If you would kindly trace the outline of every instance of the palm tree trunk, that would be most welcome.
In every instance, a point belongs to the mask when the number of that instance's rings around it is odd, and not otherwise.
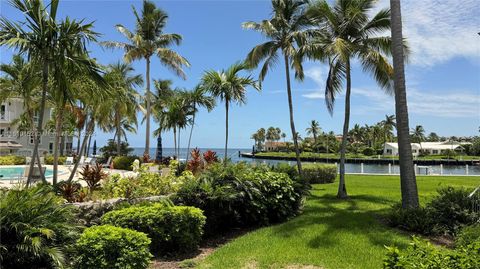
[[[186,158],[186,162],[188,162],[190,150],[191,142],[193,131],[194,126],[195,122],[195,112],[194,112],[192,117],[192,124],[190,132],[189,137],[187,148]],[[195,103],[193,106],[193,111],[196,111],[195,110]]]
[[[391,12],[392,53],[393,57],[394,77],[395,99],[395,107],[397,123],[397,131],[399,151],[400,177],[401,182],[402,208],[419,208],[418,193],[412,155],[409,131],[409,124],[405,81],[404,64],[403,45],[402,26],[400,0],[390,0]]]
[[[91,118],[90,122],[87,124],[86,129],[87,127],[86,133],[83,139],[80,149],[80,153],[77,157],[77,161],[76,161],[74,166],[68,179],[68,182],[71,182],[73,179],[75,175],[77,169],[79,165],[80,160],[83,155],[84,151],[85,153],[85,148],[87,144],[88,138],[89,140],[90,135],[93,131],[94,127],[94,118]]]
[[[86,149],[85,150],[85,156],[88,157],[90,152],[91,143],[91,139],[92,137],[90,134],[89,137]]]
[[[340,175],[339,186],[337,194],[337,197],[343,199],[348,198],[345,181],[345,158],[347,141],[347,137],[349,128],[350,108],[351,83],[351,77],[350,62],[351,61],[347,60],[346,65],[346,85],[345,108],[345,115],[343,129],[342,140],[340,154]]]
[[[120,156],[121,147],[120,145],[121,141],[120,130],[121,127],[119,126],[121,125],[120,120],[119,113],[115,113],[116,128],[116,132],[117,136],[116,135],[117,141],[117,156]]]
[[[79,155],[80,148],[81,134],[81,130],[83,129],[79,128],[78,129],[77,143],[77,147],[76,154]]]
[[[146,111],[146,135],[145,148],[144,155],[149,154],[150,140],[150,114],[151,110],[150,103],[150,58],[146,56]]]
[[[228,145],[228,123],[229,105],[229,101],[227,98],[225,101],[226,112],[225,125],[225,141],[224,158],[224,166],[228,165],[227,164],[227,160],[228,154],[227,155]]]
[[[298,170],[300,175],[302,174],[302,168],[300,159],[300,155],[297,138],[297,133],[295,129],[293,110],[293,106],[291,90],[290,74],[289,65],[289,60],[287,55],[286,54],[284,55],[287,87],[287,92],[289,109],[290,119],[290,123],[294,145],[296,155],[297,165]]]
[[[178,150],[177,155],[179,160],[180,158],[180,137],[181,129],[179,126],[178,133],[178,144],[177,146]]]
[[[176,132],[176,127],[173,128],[174,136],[174,151],[175,159],[179,159],[177,157],[177,147]]]
[[[63,99],[61,105],[58,109],[56,117],[56,129],[54,145],[54,153],[53,172],[53,176],[52,180],[54,185],[57,183],[58,177],[58,167],[59,149],[60,135],[62,131],[63,117],[64,110],[65,104],[65,100],[62,96]]]
[[[40,173],[42,181],[46,182],[44,175],[42,172],[42,168],[38,152],[39,143],[40,135],[42,134],[44,113],[45,110],[46,98],[48,83],[48,62],[46,58],[43,63],[42,78],[42,91],[40,107],[37,129],[34,135],[34,147],[32,155],[32,160],[29,169],[29,174],[27,180],[27,186],[29,186],[31,182],[34,168],[35,158],[37,158],[38,162],[38,166]]]

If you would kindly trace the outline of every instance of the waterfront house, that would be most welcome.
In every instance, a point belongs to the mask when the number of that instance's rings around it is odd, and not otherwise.
[[[413,143],[411,144],[412,148],[412,156],[419,156],[421,152],[425,152],[429,155],[439,155],[445,153],[445,151],[450,150],[460,153],[464,151],[464,147],[462,145],[467,144],[453,141],[444,141],[442,142],[431,142]],[[384,144],[383,156],[398,156],[398,144],[395,142],[388,142]]]

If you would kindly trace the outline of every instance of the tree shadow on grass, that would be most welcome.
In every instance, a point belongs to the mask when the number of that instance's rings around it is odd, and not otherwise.
[[[390,206],[390,205],[396,201],[382,197],[364,194],[360,195],[352,195],[349,199],[343,200],[337,199],[336,196],[329,194],[320,195],[312,194],[307,198],[308,202],[302,214],[289,222],[273,227],[273,235],[288,238],[298,236],[306,232],[311,233],[311,239],[307,242],[307,246],[313,249],[334,246],[340,243],[337,237],[347,234],[365,237],[374,245],[382,246],[394,244],[401,247],[406,247],[405,243],[398,241],[399,232],[386,226],[379,220],[379,216],[384,215]],[[374,204],[370,210],[368,204]],[[310,226],[319,226],[317,230]]]

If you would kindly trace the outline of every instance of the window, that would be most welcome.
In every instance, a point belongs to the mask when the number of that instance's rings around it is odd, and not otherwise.
[[[30,135],[29,143],[33,145],[35,142],[35,140],[34,135]],[[39,141],[38,141],[40,145],[41,143],[41,137],[39,137]]]
[[[386,153],[391,154],[392,154],[392,149],[386,149]]]
[[[432,150],[432,154],[438,154],[438,150]]]
[[[1,105],[0,108],[0,120],[5,120],[6,118],[6,107],[5,105]]]
[[[37,123],[39,119],[39,113],[40,112],[36,111],[34,113],[33,119],[35,123]]]
[[[53,143],[50,142],[49,145],[49,153],[52,154],[53,152]]]
[[[417,150],[416,149],[412,149],[412,153],[417,153]]]
[[[5,129],[0,129],[0,137],[3,137],[5,133]]]

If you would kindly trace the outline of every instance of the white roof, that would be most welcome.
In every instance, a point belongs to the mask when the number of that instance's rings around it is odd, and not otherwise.
[[[443,142],[422,142],[420,146],[420,143],[412,143],[412,148],[417,149],[438,149],[436,150],[456,149],[462,146],[457,142],[451,141],[447,141]],[[395,142],[387,142],[385,144],[393,148],[398,148],[398,144]]]

